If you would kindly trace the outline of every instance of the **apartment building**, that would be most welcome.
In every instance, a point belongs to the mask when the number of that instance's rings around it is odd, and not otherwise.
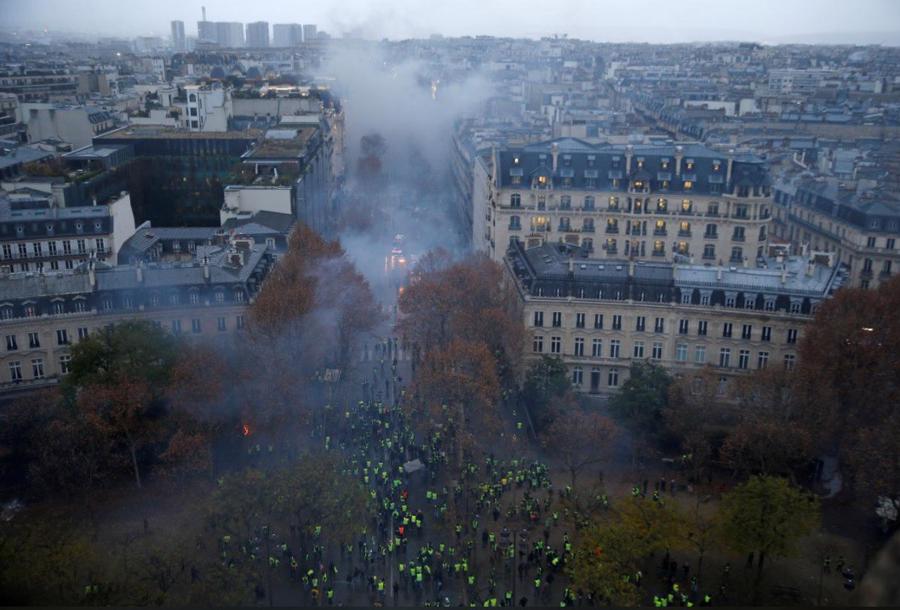
[[[631,363],[645,360],[660,364],[675,374],[685,374],[711,365],[720,371],[723,387],[737,374],[773,366],[792,368],[796,362],[798,342],[819,305],[846,279],[843,270],[796,258],[767,259],[753,268],[692,265],[592,258],[584,248],[562,244],[545,244],[527,249],[522,242],[512,241],[505,259],[506,273],[519,292],[527,333],[526,357],[535,358],[545,354],[561,358],[568,367],[574,388],[593,394],[612,394],[628,377]]]
[[[136,231],[129,193],[123,193],[110,202],[100,205],[65,208],[52,206],[46,194],[28,189],[0,194],[0,299],[4,293],[8,277],[14,274],[51,274],[72,273],[81,265],[93,260],[115,266],[120,247]]]
[[[490,162],[478,161],[474,172],[473,231],[473,244],[499,262],[511,242],[521,242],[529,249],[552,241],[580,247],[600,258],[728,265],[751,267],[766,253],[771,212],[770,180],[764,160],[748,154],[721,153],[697,144],[641,144],[631,145],[591,144],[571,137],[515,148],[493,149]]]
[[[269,33],[269,23],[264,21],[260,21],[246,24],[246,42],[248,47],[253,48],[265,48],[269,47],[270,38]]]
[[[900,269],[900,201],[895,194],[881,189],[860,192],[854,189],[842,188],[842,184],[836,180],[801,176],[792,181],[779,182],[775,187],[773,232],[779,237],[792,243],[794,249],[823,252],[834,257],[837,264],[846,265],[849,270],[849,286],[873,289],[889,278]]]
[[[253,245],[252,240],[236,240],[224,246],[205,246],[197,248],[193,262],[181,264],[154,264],[108,268],[92,262],[74,274],[41,278],[26,276],[4,279],[0,299],[0,392],[55,383],[68,372],[71,346],[100,328],[126,320],[149,320],[174,334],[210,338],[243,329],[246,309],[257,293],[271,266],[272,258],[266,247]]]

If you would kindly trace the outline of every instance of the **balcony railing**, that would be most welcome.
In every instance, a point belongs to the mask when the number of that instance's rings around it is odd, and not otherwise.
[[[705,232],[703,236],[706,239],[717,239],[718,235],[717,232]]]

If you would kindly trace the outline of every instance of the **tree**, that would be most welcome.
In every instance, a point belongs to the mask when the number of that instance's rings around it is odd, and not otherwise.
[[[571,384],[566,366],[560,358],[543,355],[540,359],[532,363],[525,375],[525,379],[519,400],[520,404],[525,406],[532,421],[531,422],[537,432],[542,432],[552,423],[555,412],[551,407],[554,399],[560,399],[571,391]]]
[[[610,402],[610,406],[613,412],[642,431],[654,433],[658,430],[663,410],[667,405],[669,388],[672,382],[672,378],[664,368],[659,365],[648,362],[637,362],[632,364],[629,378],[612,398]]]
[[[720,457],[723,463],[732,468],[736,474],[776,474],[793,476],[797,469],[808,462],[812,456],[812,439],[806,427],[799,421],[794,394],[794,375],[782,369],[768,368],[738,379],[736,395],[740,402],[737,412],[738,423],[728,434],[720,450]]]
[[[782,557],[792,554],[798,539],[817,529],[820,519],[819,501],[813,496],[791,485],[786,479],[769,476],[754,476],[724,496],[720,507],[724,539],[735,551],[757,554],[757,568],[754,583],[754,600],[758,603],[765,561],[769,556]]]
[[[896,313],[900,307],[900,277],[893,277],[874,290],[842,289],[822,304],[813,322],[806,326],[800,345],[796,378],[798,420],[805,425],[817,450],[839,455],[847,469],[846,481],[864,504],[871,505],[878,495],[894,495],[900,486],[900,470],[896,460],[890,461],[889,455],[896,457],[896,451],[889,451],[886,457],[881,448],[896,446],[900,433],[900,324]]]
[[[547,430],[543,441],[552,454],[559,458],[568,470],[570,475],[571,486],[575,491],[577,475],[590,465],[600,463],[608,457],[612,444],[617,434],[617,428],[612,420],[597,413],[572,409],[560,414],[554,420]]]
[[[107,439],[124,447],[129,455],[137,487],[142,486],[139,453],[143,447],[158,439],[166,412],[164,399],[165,389],[178,356],[177,341],[160,329],[147,322],[129,321],[100,331],[75,346],[72,351],[71,371],[65,381],[66,388],[88,424]]]
[[[669,389],[669,406],[662,411],[666,432],[678,442],[686,465],[691,469],[691,479],[696,482],[700,482],[704,469],[708,466],[714,451],[714,440],[717,430],[722,431],[727,429],[726,422],[729,411],[725,393],[726,387],[719,373],[713,367],[707,367],[693,375],[686,375],[674,380]]]
[[[637,605],[640,600],[640,595],[631,577],[640,567],[641,555],[636,552],[630,533],[620,525],[605,525],[597,524],[582,533],[576,543],[572,560],[565,565],[573,588],[590,594],[595,601],[604,602],[608,605],[623,606]]]

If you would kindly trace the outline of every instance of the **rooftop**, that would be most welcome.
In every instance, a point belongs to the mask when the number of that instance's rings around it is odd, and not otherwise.
[[[318,131],[318,126],[293,127],[288,129],[273,129],[266,132],[265,138],[259,141],[257,145],[242,156],[246,159],[289,159],[293,160],[302,157],[306,151],[308,143]]]
[[[107,132],[94,138],[96,141],[126,139],[196,139],[200,140],[207,139],[256,139],[262,135],[259,130],[251,129],[240,131],[210,132],[192,132],[172,127],[149,125],[131,125]]]

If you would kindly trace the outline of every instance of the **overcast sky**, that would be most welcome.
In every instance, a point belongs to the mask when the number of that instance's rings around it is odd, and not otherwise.
[[[797,42],[878,43],[900,45],[900,0],[719,0],[715,2],[696,0],[204,0],[0,0],[0,27],[35,28],[126,36],[149,34],[168,36],[170,20],[184,20],[188,35],[196,35],[196,23],[201,17],[201,5],[206,5],[208,20],[313,23],[335,36],[351,34],[373,39],[422,37],[437,33],[450,36],[484,34],[535,38],[555,34],[601,41],[677,42],[719,40],[749,40],[774,43]]]

